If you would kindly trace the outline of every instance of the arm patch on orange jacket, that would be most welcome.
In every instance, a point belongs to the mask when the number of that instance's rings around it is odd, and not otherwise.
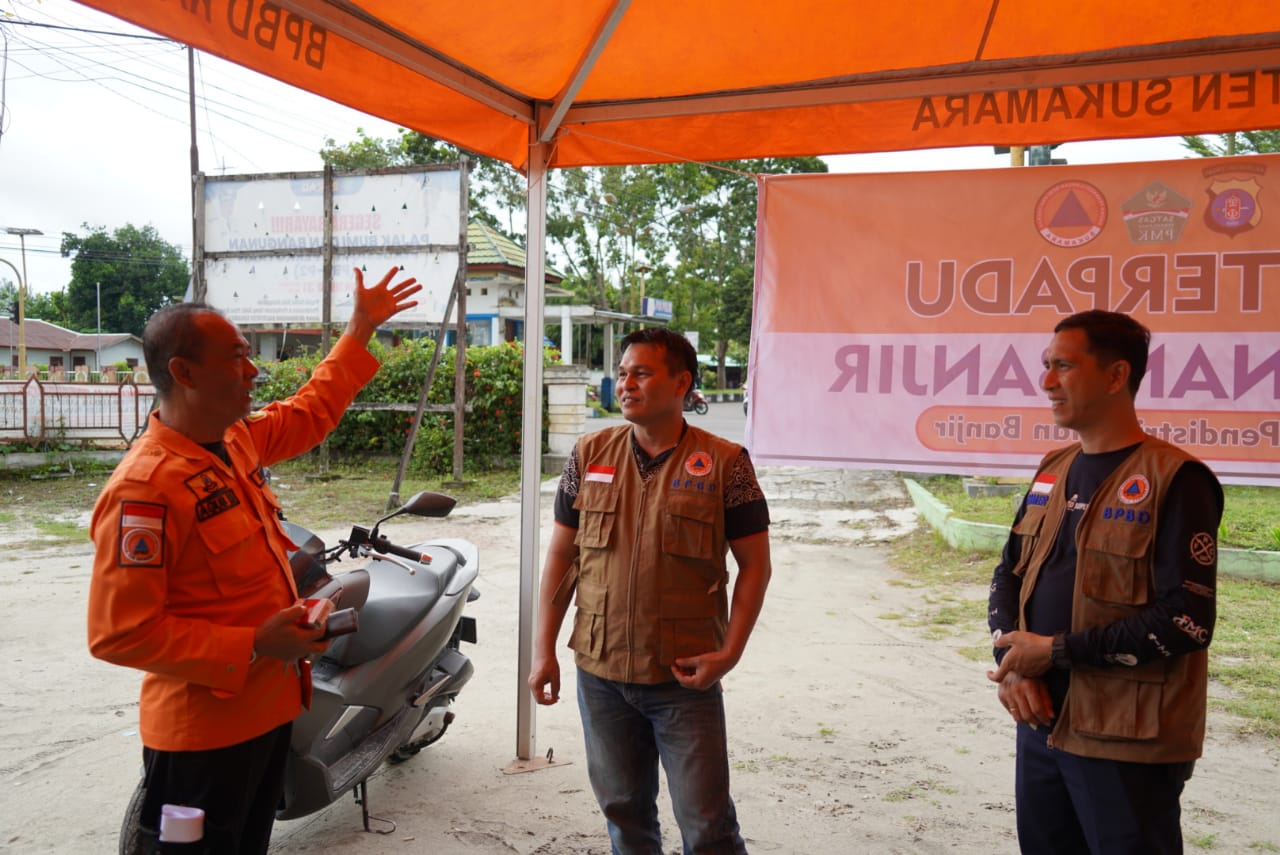
[[[164,523],[167,510],[164,505],[135,501],[122,501],[121,506],[118,566],[157,567],[163,566]]]

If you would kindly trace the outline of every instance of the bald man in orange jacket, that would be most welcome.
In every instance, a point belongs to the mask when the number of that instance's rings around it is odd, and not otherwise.
[[[144,352],[159,404],[145,431],[113,473],[96,503],[91,529],[96,551],[88,608],[89,648],[95,657],[144,671],[140,707],[146,790],[141,822],[146,849],[165,852],[158,838],[160,807],[169,802],[205,810],[205,852],[265,854],[281,793],[291,722],[299,713],[310,681],[298,661],[324,648],[322,627],[302,628],[305,610],[298,598],[286,553],[292,546],[279,523],[280,506],[265,480],[264,467],[307,451],[326,437],[379,365],[365,347],[377,327],[416,302],[408,299],[421,288],[411,277],[392,286],[395,268],[369,289],[357,269],[354,308],[345,333],[297,396],[250,413],[256,369],[246,340],[232,323],[211,307],[189,302],[164,308],[150,319],[144,333]]]

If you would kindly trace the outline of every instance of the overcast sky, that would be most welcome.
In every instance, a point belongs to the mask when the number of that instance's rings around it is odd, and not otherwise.
[[[191,253],[190,138],[186,49],[175,43],[17,24],[21,21],[123,34],[144,32],[69,0],[0,0],[0,256],[22,269],[18,239],[2,232],[4,227],[35,228],[45,234],[26,238],[26,263],[31,290],[44,293],[65,286],[71,265],[57,254],[62,232],[81,233],[81,223],[113,230],[125,224],[153,225],[164,239]],[[209,175],[321,170],[319,151],[328,137],[344,143],[356,137],[357,127],[376,137],[394,137],[397,126],[278,83],[205,54],[197,54],[196,75],[198,148],[201,169]],[[985,147],[828,158],[834,172],[996,168],[1009,161]],[[1075,164],[1177,159],[1187,156],[1178,138],[1064,144],[1053,153]],[[9,268],[0,264],[0,279],[11,279]]]

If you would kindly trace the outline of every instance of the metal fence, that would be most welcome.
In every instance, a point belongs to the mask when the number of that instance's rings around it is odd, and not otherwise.
[[[72,440],[132,443],[142,432],[155,397],[154,387],[149,384],[139,384],[130,379],[117,384],[42,381],[34,377],[24,381],[0,381],[0,441],[22,441],[34,443],[64,440]]]

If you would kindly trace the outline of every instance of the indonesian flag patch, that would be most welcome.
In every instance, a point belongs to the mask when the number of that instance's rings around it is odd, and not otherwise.
[[[616,472],[616,467],[594,464],[588,464],[583,481],[592,481],[604,483],[612,483]]]
[[[1048,495],[1051,491],[1057,479],[1057,475],[1045,474],[1040,474],[1036,479],[1031,488],[1031,494],[1037,494]]]
[[[120,542],[118,560],[119,566],[158,567],[163,566],[164,525],[166,510],[165,506],[146,502],[126,501],[121,504],[120,531]]]
[[[1037,475],[1027,497],[1027,505],[1046,505],[1048,497],[1057,481],[1057,475],[1042,473]]]

